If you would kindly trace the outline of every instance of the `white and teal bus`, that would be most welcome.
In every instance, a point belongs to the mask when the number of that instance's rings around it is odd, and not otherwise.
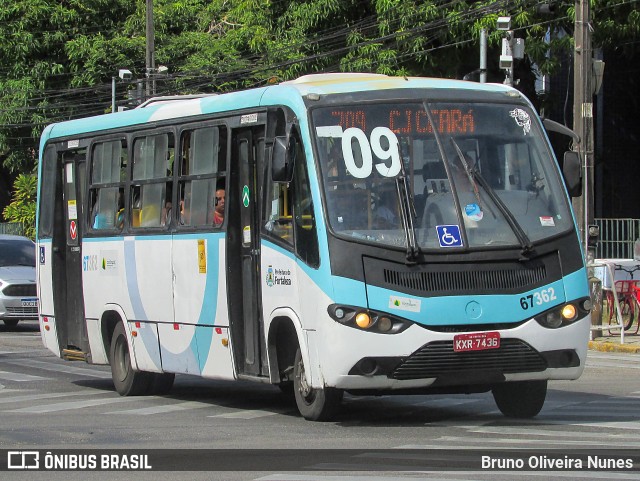
[[[590,322],[589,290],[581,246],[568,195],[580,186],[578,157],[567,154],[560,169],[540,120],[527,98],[507,86],[437,79],[392,77],[369,74],[318,74],[253,90],[187,99],[164,99],[133,110],[55,124],[44,129],[40,149],[37,231],[40,322],[43,344],[61,358],[110,365],[116,390],[123,396],[167,393],[177,372],[214,379],[267,382],[293,393],[302,416],[315,421],[331,418],[345,393],[359,394],[492,392],[498,406],[506,416],[532,417],[544,406],[548,380],[579,378],[585,364]],[[218,210],[225,218],[214,222]]]

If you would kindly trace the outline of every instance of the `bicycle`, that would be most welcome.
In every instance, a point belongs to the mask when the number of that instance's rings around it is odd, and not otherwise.
[[[618,304],[623,324],[624,331],[630,330],[634,322],[639,317],[640,309],[640,280],[622,280],[620,281],[615,281],[614,286],[618,300]],[[615,299],[612,291],[606,291],[606,297],[608,309],[609,325],[618,324],[616,309]],[[636,326],[635,334],[637,334],[640,327],[640,321]],[[611,335],[611,328],[609,332]]]

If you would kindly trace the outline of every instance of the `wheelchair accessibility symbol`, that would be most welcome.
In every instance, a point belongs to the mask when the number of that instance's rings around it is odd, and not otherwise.
[[[440,247],[462,247],[463,245],[462,239],[460,234],[460,230],[458,225],[442,225],[440,226],[436,226]]]

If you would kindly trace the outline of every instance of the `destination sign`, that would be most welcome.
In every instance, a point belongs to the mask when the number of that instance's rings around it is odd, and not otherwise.
[[[423,108],[404,106],[399,108],[392,106],[385,107],[375,106],[374,108],[358,109],[330,109],[330,119],[325,118],[326,124],[339,125],[344,129],[353,128],[358,128],[366,132],[378,126],[385,126],[395,133],[407,135],[433,133],[434,126],[429,119],[426,112]],[[433,120],[438,132],[444,134],[470,134],[476,131],[474,110],[470,108],[466,109],[452,108],[454,109],[431,109]]]

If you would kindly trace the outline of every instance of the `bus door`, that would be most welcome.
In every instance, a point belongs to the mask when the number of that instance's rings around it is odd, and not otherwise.
[[[227,200],[228,207],[227,242],[227,286],[231,340],[237,375],[253,376],[267,376],[266,353],[261,308],[260,278],[259,197],[258,186],[261,185],[258,178],[257,155],[263,155],[264,127],[248,129],[236,129],[232,131],[232,153]]]
[[[83,208],[85,196],[86,174],[86,156],[83,150],[81,153],[65,152],[59,156],[60,171],[58,176],[59,188],[56,195],[55,218],[63,221],[55,223],[52,242],[53,253],[52,257],[53,293],[56,324],[59,345],[64,357],[71,359],[84,358],[82,353],[89,353],[89,347],[84,312],[82,277],[82,237],[84,228],[83,219]]]

